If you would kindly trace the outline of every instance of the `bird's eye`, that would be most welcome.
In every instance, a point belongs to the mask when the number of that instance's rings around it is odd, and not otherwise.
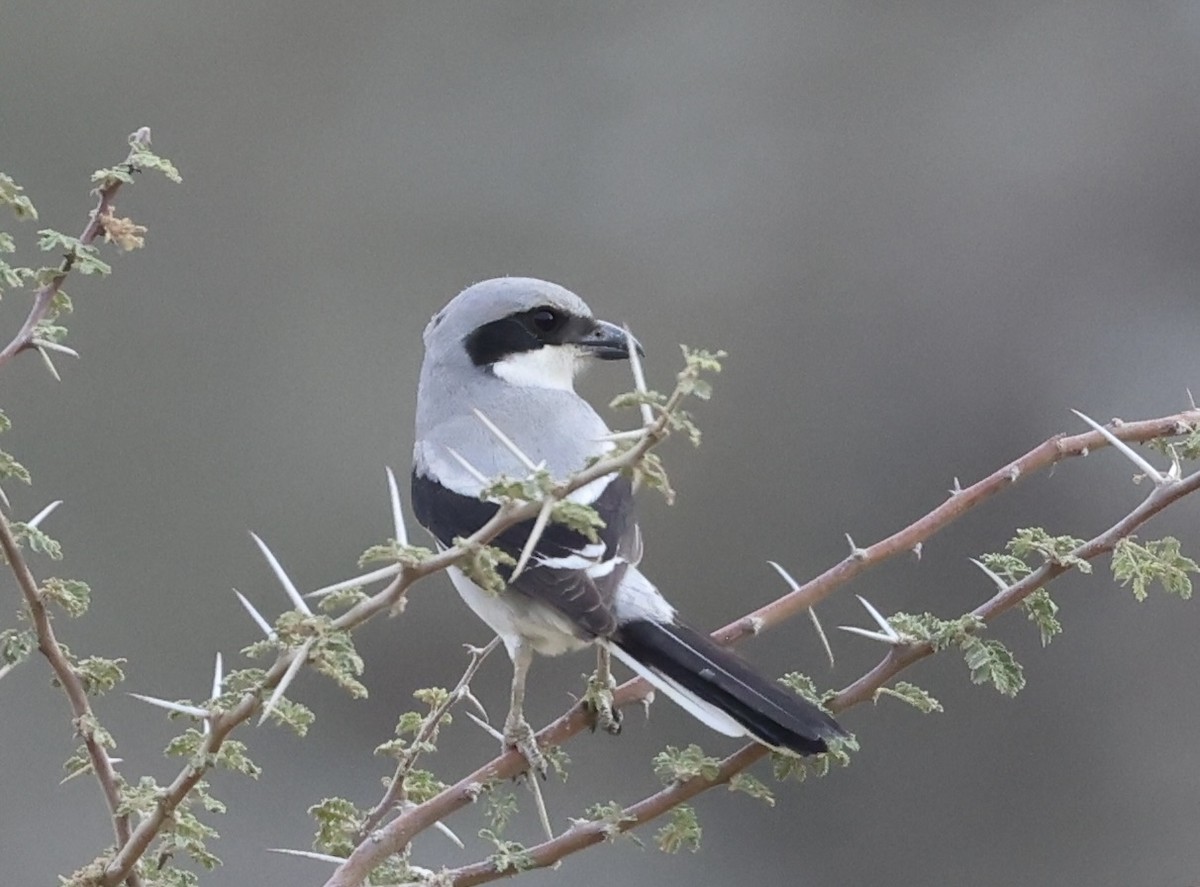
[[[562,324],[562,316],[554,310],[549,308],[541,308],[532,312],[530,316],[532,323],[536,329],[544,333],[548,333],[552,332]]]

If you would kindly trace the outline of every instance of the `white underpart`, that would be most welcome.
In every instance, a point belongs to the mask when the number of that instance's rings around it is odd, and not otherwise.
[[[493,593],[481,589],[456,567],[450,567],[447,571],[454,586],[464,601],[502,640],[511,658],[522,640],[541,655],[554,656],[583,648],[592,642],[576,637],[572,624],[565,616],[552,608],[517,594]]]
[[[574,391],[573,383],[582,362],[582,352],[574,345],[546,345],[538,349],[510,354],[492,365],[495,376],[511,384],[521,386]]]

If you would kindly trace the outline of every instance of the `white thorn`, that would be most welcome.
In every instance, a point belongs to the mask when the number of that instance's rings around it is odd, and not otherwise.
[[[275,574],[295,608],[305,615],[313,615],[312,611],[278,560],[258,535],[253,532],[250,534]]]
[[[844,533],[845,537],[850,547],[851,551],[850,556],[855,560],[865,560],[867,553],[866,549],[858,547],[849,533]]]
[[[627,347],[629,354],[629,362],[634,379],[635,389],[639,394],[646,395],[648,391],[640,356],[637,351],[638,344],[628,326],[624,326]],[[653,424],[654,420],[652,409],[648,403],[641,403],[640,410],[643,424],[647,426]]]
[[[953,496],[964,492],[959,479],[956,475],[953,480],[953,486],[947,491]]]
[[[894,646],[902,643],[889,635],[853,626],[847,626],[841,625],[837,627],[843,631]]]
[[[870,602],[860,595],[856,595],[856,597],[880,627],[898,640],[900,636],[881,613]]]
[[[1013,465],[1008,472],[1008,478],[1011,483],[1015,483],[1021,476],[1021,468],[1017,465]]]
[[[540,510],[508,582],[514,582],[525,568],[534,552],[549,520],[555,500],[546,498]]]
[[[827,655],[831,668],[835,667],[835,661],[831,646],[822,626],[814,609],[811,605],[808,609],[809,616]]]
[[[214,700],[221,694],[221,686],[223,679],[223,661],[221,652],[217,652],[215,658],[212,688],[212,697]]]
[[[310,851],[297,850],[282,848],[267,848],[267,852],[293,856],[322,862],[326,862],[337,865],[343,864],[346,860],[342,857]]]
[[[16,662],[10,662],[0,667],[0,679],[2,679],[14,669],[18,663]]]
[[[279,700],[306,660],[309,651],[316,639],[310,637],[300,648],[296,650],[292,661],[272,693],[268,701],[264,706],[262,714],[258,722],[258,726],[262,726],[274,709]]]
[[[872,604],[860,595],[855,595],[880,628],[878,632],[851,626],[838,626],[842,630],[891,645],[900,645],[905,643],[904,639]]]
[[[1192,410],[1196,410],[1197,406],[1196,401],[1189,386],[1185,390]]]
[[[968,559],[988,576],[994,583],[997,587],[999,591],[1007,591],[1009,587],[1005,580],[993,571],[980,560],[973,558]]]
[[[920,561],[923,553],[923,542],[917,542],[912,546],[911,550],[918,561]]]
[[[799,584],[781,565],[774,561],[768,560],[767,562],[779,575],[785,582],[793,592],[800,588]]]
[[[48,370],[56,381],[61,382],[61,377],[49,355],[44,342],[37,342],[36,347],[39,354],[42,358]]]
[[[491,484],[490,479],[476,468],[452,447],[446,446],[445,448],[454,459],[477,481],[482,485],[487,486]]]
[[[453,843],[460,849],[465,849],[465,844],[450,827],[443,822],[439,820],[434,822],[434,827],[440,831]]]
[[[63,500],[55,500],[46,506],[25,524],[31,528],[35,528],[47,517],[61,505]]]
[[[217,652],[215,658],[212,686],[211,698],[214,702],[220,694],[223,677],[223,662],[221,653]],[[210,732],[211,724],[211,715],[204,720],[203,731],[206,736]]]
[[[240,591],[235,588],[233,591],[244,608],[268,639],[274,639],[276,635],[274,629],[261,614]]]
[[[6,509],[10,509],[11,505],[7,496],[4,492],[2,488],[0,488],[0,501]]]
[[[464,686],[459,692],[459,697],[473,705],[480,714],[482,720],[486,723],[490,723],[490,718],[485,708],[479,699],[470,691],[469,687]]]
[[[596,441],[604,442],[608,441],[615,442],[625,440],[641,439],[645,434],[645,429],[635,429],[637,430],[613,432],[595,438]]]
[[[497,740],[503,743],[505,739],[502,733],[469,711],[463,712],[482,729]]]
[[[335,583],[304,595],[305,598],[315,598],[324,597],[339,591],[372,583],[391,578],[400,573],[402,568],[399,564],[392,564],[361,575]]]
[[[540,470],[540,466],[534,463],[531,458],[478,408],[473,408],[473,412],[478,420],[496,437],[498,441],[516,457],[525,467],[528,471],[533,472]]]
[[[151,705],[182,714],[201,719],[207,719],[211,713],[206,709],[195,706],[187,705],[136,693],[128,693],[127,695]]]
[[[394,538],[400,546],[408,546],[409,542],[406,528],[403,517],[401,500],[398,486],[394,472],[391,468],[386,469],[395,534]]]
[[[42,339],[34,339],[33,344],[40,349],[44,349],[68,355],[77,359],[80,357],[79,353],[74,349],[58,343]]]
[[[1162,485],[1167,479],[1161,473],[1144,458],[1112,433],[1109,429],[1077,410],[1071,410],[1075,415],[1084,421],[1107,439],[1110,444],[1124,455],[1138,467],[1148,477],[1152,479],[1155,484]]]
[[[546,807],[538,779],[530,777],[527,781],[534,796],[535,804],[537,810],[540,823],[548,840],[553,840],[555,836],[551,827]]]

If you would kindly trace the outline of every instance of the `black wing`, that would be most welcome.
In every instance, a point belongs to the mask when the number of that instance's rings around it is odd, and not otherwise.
[[[540,564],[541,559],[557,560],[576,557],[591,544],[585,536],[561,524],[547,524],[527,566],[508,589],[556,609],[573,622],[585,637],[608,636],[617,628],[612,601],[636,545],[637,532],[632,513],[632,490],[630,480],[619,475],[611,480],[592,505],[606,525],[597,532],[604,550],[595,558],[597,566],[589,568],[559,567]],[[498,511],[498,505],[454,492],[414,469],[412,476],[412,502],[417,519],[442,545],[451,546],[455,538],[472,535]],[[524,549],[533,525],[532,519],[509,528],[491,542],[516,560]],[[507,580],[509,570],[505,567],[501,572]]]

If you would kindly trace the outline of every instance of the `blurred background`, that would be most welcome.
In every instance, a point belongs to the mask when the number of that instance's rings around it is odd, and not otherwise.
[[[1200,16],[1194,3],[927,2],[279,3],[10,0],[0,14],[0,167],[26,187],[42,213],[37,225],[3,220],[28,246],[38,225],[77,234],[86,218],[90,172],[124,158],[126,135],[143,124],[184,175],[182,187],[148,173],[116,205],[150,228],[147,250],[115,258],[111,280],[71,279],[77,310],[59,384],[28,354],[2,371],[2,405],[16,425],[3,443],[34,472],[34,488],[6,488],[20,517],[66,499],[46,528],[66,545],[65,564],[35,563],[38,574],[86,578],[96,598],[87,619],[57,625],[74,650],[129,658],[126,689],[170,698],[205,696],[216,650],[233,666],[257,633],[230,593],[234,585],[272,615],[286,602],[246,532],[260,532],[299,584],[312,588],[351,575],[359,551],[391,534],[383,466],[407,473],[421,331],[430,314],[467,284],[504,273],[546,277],[579,292],[603,318],[629,323],[646,346],[651,380],[669,386],[681,341],[730,351],[713,401],[698,408],[706,445],[667,447],[679,504],[643,497],[647,571],[697,624],[714,628],[781,593],[768,558],[805,579],[844,556],[847,531],[862,545],[884,536],[1055,432],[1083,430],[1069,409],[1130,420],[1183,410],[1196,387],[1200,200]],[[888,699],[843,716],[864,747],[852,766],[823,780],[778,787],[776,808],[718,790],[698,800],[703,850],[673,858],[626,842],[587,850],[529,883],[1028,884],[1195,884],[1200,877],[1197,607],[1159,594],[1139,606],[1100,563],[1094,576],[1055,583],[1066,633],[1046,649],[1019,613],[994,626],[1023,662],[1030,686],[1014,700],[971,684],[960,658],[930,659],[907,674],[948,706],[928,717]],[[390,766],[373,755],[418,687],[455,682],[465,662],[460,646],[487,636],[441,577],[415,589],[403,618],[375,621],[359,634],[371,699],[355,703],[310,674],[294,694],[319,714],[308,741],[273,728],[238,733],[265,771],[259,782],[217,773],[219,884],[321,884],[329,869],[264,850],[310,846],[308,806],[333,793],[370,806]],[[967,557],[1001,548],[1018,526],[1092,536],[1139,502],[1131,467],[1109,449],[1029,479],[925,545],[924,558],[890,562],[819,608],[826,626],[867,623],[854,591],[881,607],[959,615],[991,592]],[[57,786],[74,741],[67,705],[36,658],[0,683],[0,853],[7,884],[46,884],[90,860],[111,838],[99,790],[85,778]],[[622,737],[584,736],[570,746],[571,780],[546,784],[549,813],[559,829],[595,801],[634,801],[656,788],[649,758],[667,743],[699,742],[712,754],[736,747],[660,701],[648,721],[632,711]],[[821,686],[844,687],[879,658],[879,646],[836,631],[832,672],[804,618],[741,648],[765,670],[807,670]],[[119,692],[97,702],[130,775],[175,773],[160,751],[176,725]],[[536,663],[530,711],[541,722],[561,712],[592,663],[585,655]],[[417,839],[414,862],[436,869],[484,857],[478,810],[449,821],[469,843],[463,852],[434,832]],[[449,779],[488,759],[494,741],[459,718],[432,764]],[[1198,555],[1196,502],[1159,517],[1144,535],[1176,534]],[[503,716],[509,665],[492,658],[476,685],[494,718]],[[600,402],[629,386],[625,370],[605,365],[584,386]],[[523,788],[523,809],[507,836],[532,843],[539,832]],[[5,340],[29,303],[18,293],[0,305]],[[0,626],[12,626],[19,596],[5,579]]]

